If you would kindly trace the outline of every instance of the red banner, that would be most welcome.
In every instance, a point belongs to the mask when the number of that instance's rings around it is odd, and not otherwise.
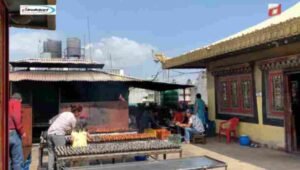
[[[268,15],[271,16],[275,16],[281,14],[281,4],[269,4],[268,7]]]

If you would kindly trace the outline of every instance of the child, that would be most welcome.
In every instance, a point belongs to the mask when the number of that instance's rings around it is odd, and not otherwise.
[[[88,133],[86,129],[87,123],[85,119],[79,119],[78,121],[77,119],[76,125],[74,129],[71,134],[72,142],[72,147],[83,147],[87,146],[87,142],[91,139],[89,134]]]
[[[77,119],[76,125],[74,129],[71,134],[72,146],[73,147],[86,147],[89,140],[90,142],[91,138],[86,129],[87,123],[85,119],[79,119],[78,121]],[[73,166],[79,166],[88,165],[88,163],[86,162],[80,161],[80,163],[78,162],[73,162],[75,163],[71,165]]]

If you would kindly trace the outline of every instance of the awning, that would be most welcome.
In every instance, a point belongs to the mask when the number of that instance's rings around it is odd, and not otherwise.
[[[196,49],[181,55],[177,57],[166,60],[163,64],[163,68],[167,69],[174,68],[203,68],[207,67],[207,63],[217,59],[221,57],[226,57],[227,54],[231,54],[235,52],[240,51],[254,47],[259,45],[268,43],[290,37],[300,36],[300,1],[297,4],[285,11],[281,14],[268,19],[254,26],[244,30],[238,33],[218,41],[214,43],[204,47]]]
[[[56,0],[4,0],[5,3],[7,7],[10,18],[10,25],[14,27],[29,28],[44,29],[55,30],[56,26],[56,16],[54,15],[38,15],[24,16],[20,16],[20,5],[56,5]]]
[[[149,81],[145,80],[143,81],[129,81],[127,84],[131,87],[146,89],[150,90],[159,91],[174,90],[179,89],[183,89],[195,87],[191,85],[180,84],[176,84],[161,82]]]
[[[139,79],[127,76],[122,76],[101,71],[73,71],[43,70],[34,70],[26,71],[14,71],[9,74],[9,78],[10,82],[32,81],[33,82],[115,82],[122,83],[131,87],[141,88],[146,89],[158,91],[163,91],[167,90],[180,89],[188,88],[194,86],[188,85],[174,84],[162,82],[158,82]]]

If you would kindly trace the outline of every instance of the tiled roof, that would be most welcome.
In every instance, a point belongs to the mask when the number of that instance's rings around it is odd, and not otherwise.
[[[226,38],[220,40],[207,46],[196,49],[183,54],[177,57],[171,58],[167,60],[163,63],[163,68],[180,68],[186,65],[194,62],[203,63],[205,62],[205,60],[225,54],[252,47],[257,45],[266,43],[298,35],[300,35],[300,1],[298,3],[285,11],[281,14],[277,16],[272,17],[254,26],[246,29],[240,32]]]

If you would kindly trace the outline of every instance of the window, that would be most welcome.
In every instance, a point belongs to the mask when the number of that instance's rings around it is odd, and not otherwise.
[[[227,86],[227,82],[223,81],[222,83],[221,81],[221,87],[222,91],[221,95],[222,93],[221,100],[222,106],[220,106],[224,109],[226,109],[228,106],[228,93],[227,88],[228,90]]]
[[[298,81],[291,81],[291,86],[292,88],[291,89],[292,93],[291,91],[292,97],[292,104],[297,105],[299,100],[298,89],[299,88],[298,85],[299,87]]]
[[[252,78],[251,74],[238,74],[240,75],[228,76],[221,76],[217,78],[217,81],[219,89],[219,93],[217,92],[218,113],[222,114],[241,115],[251,116],[253,112],[253,94]]]
[[[247,109],[251,108],[251,94],[250,87],[251,89],[250,85],[251,86],[250,82],[252,81],[248,80],[242,80],[242,94],[243,98],[242,100],[243,104],[243,108]]]
[[[238,107],[239,103],[238,105],[238,87],[237,87],[238,85],[236,79],[235,81],[231,81],[231,95],[232,95],[231,99],[231,103],[232,107]]]
[[[283,102],[283,95],[282,97],[283,91],[282,86],[283,82],[282,79],[282,75],[277,75],[272,77],[272,100],[273,98],[272,106],[272,110],[275,111],[284,111]]]
[[[284,124],[283,120],[284,116],[284,86],[284,82],[283,80],[284,76],[282,71],[276,70],[268,71],[270,70],[265,70],[263,75],[263,123],[265,124],[277,126],[283,126]],[[291,85],[292,89],[291,94],[292,96],[296,96],[297,93],[295,89],[298,85],[298,84],[294,82],[293,81]]]
[[[267,111],[268,117],[282,117],[284,114],[284,98],[283,79],[283,73],[280,71],[272,71],[268,73],[267,74],[267,78],[265,92],[268,94],[265,96],[269,96],[265,99],[267,102]]]

